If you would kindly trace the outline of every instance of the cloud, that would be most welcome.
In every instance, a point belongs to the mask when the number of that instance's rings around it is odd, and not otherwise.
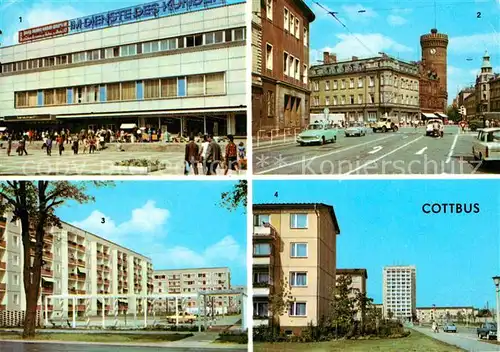
[[[467,36],[453,37],[449,39],[448,51],[451,52],[463,54],[480,54],[484,53],[484,50],[489,48],[492,52],[497,50],[500,46],[500,33],[487,33],[483,34],[475,34]]]
[[[35,27],[56,22],[67,20],[84,16],[83,13],[68,5],[62,5],[62,3],[43,2],[41,3],[37,3],[27,10],[22,17],[22,21],[20,24],[17,20],[16,27],[12,29],[15,32],[10,39],[6,38],[7,43],[4,43],[7,45],[18,44],[18,36],[17,31],[24,29]],[[11,3],[17,2],[11,0]]]
[[[407,20],[403,17],[398,15],[394,15],[392,14],[387,17],[387,22],[392,26],[399,26],[403,25],[407,23]]]
[[[353,56],[365,57],[378,55],[378,52],[395,53],[408,53],[413,51],[413,49],[405,45],[399,43],[390,38],[379,33],[374,33],[370,34],[337,34],[336,36],[339,41],[334,47],[325,47],[321,49],[312,49],[310,55],[310,62],[313,63],[317,60],[322,60],[322,53],[325,51],[331,52],[337,54],[338,60],[349,59]]]

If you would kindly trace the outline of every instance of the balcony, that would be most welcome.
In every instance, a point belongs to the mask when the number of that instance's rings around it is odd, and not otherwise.
[[[0,240],[0,248],[1,248],[5,249],[6,247],[6,241],[2,240]]]
[[[53,257],[53,253],[52,253],[49,251],[44,251],[43,254],[43,259],[50,261],[52,261]]]
[[[77,250],[83,252],[85,252],[85,246],[81,244],[76,245],[78,246]]]
[[[270,283],[268,282],[254,282],[253,285],[253,296],[262,297],[269,296],[270,292]]]
[[[53,237],[55,237],[51,234],[46,234],[44,237],[44,242],[52,243],[53,241]]]
[[[77,265],[77,260],[73,259],[68,259],[68,264],[73,265]]]
[[[48,294],[52,294],[54,290],[53,291],[53,287],[42,287],[42,293]]]
[[[103,259],[103,253],[99,251],[97,251],[97,255],[96,253],[97,259]]]
[[[255,257],[254,255],[253,260],[253,265],[264,266],[269,266],[270,264],[270,258],[269,256]]]
[[[0,286],[0,292],[6,291],[6,285],[5,283],[1,283]]]
[[[46,269],[42,268],[41,271],[41,275],[44,276],[52,277],[53,275],[53,274],[52,270],[48,269]]]
[[[68,247],[73,249],[77,249],[78,246],[77,243],[72,241],[68,241]]]
[[[77,260],[77,265],[83,267],[85,267],[85,261],[84,261],[80,259]]]
[[[6,270],[6,264],[5,262],[1,262],[0,260],[0,270]]]

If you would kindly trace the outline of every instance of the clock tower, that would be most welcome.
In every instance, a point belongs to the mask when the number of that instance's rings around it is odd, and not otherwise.
[[[447,93],[447,56],[448,36],[445,34],[438,33],[437,29],[431,29],[431,33],[420,36],[420,41],[422,53],[422,60],[425,64],[428,70],[434,70],[439,80],[439,87]]]

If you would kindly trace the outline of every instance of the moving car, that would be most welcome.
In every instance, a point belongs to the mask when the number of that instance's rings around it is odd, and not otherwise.
[[[337,131],[331,123],[327,122],[328,123],[313,123],[308,125],[307,129],[300,133],[297,138],[297,142],[301,145],[316,143],[325,144],[329,142],[335,143],[337,138]]]
[[[455,333],[457,332],[457,328],[455,324],[451,323],[446,323],[443,328],[443,332],[450,332]]]
[[[494,128],[488,128],[479,130],[478,134],[475,140],[473,141],[472,150],[473,155],[475,160],[487,161],[500,160],[500,127]]]
[[[393,117],[385,116],[380,118],[377,122],[372,123],[370,126],[372,129],[374,133],[378,131],[380,131],[384,133],[390,130],[397,132],[399,128],[398,125],[399,122],[397,117]]]
[[[355,136],[365,136],[366,134],[366,130],[363,124],[359,123],[354,123],[356,124],[353,124],[349,127],[345,129],[345,135],[346,137]]]
[[[497,324],[492,322],[487,322],[483,324],[482,323],[481,327],[477,328],[477,334],[479,339],[481,339],[485,336],[488,340],[491,339],[496,339],[497,333]]]
[[[178,316],[172,315],[174,316],[168,316],[167,318],[167,322],[173,324],[174,324],[177,322],[177,318],[178,318],[178,322],[179,324],[188,323],[192,323],[198,318],[194,315],[192,315],[186,312],[187,313],[183,313]]]
[[[436,122],[439,124],[439,129],[440,129],[442,124],[443,124],[442,120],[438,119],[431,119],[427,121],[426,134],[426,136],[431,136],[438,137],[434,135],[434,129],[433,127]]]

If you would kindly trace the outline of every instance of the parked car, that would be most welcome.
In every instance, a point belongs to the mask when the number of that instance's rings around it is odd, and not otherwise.
[[[346,137],[357,136],[365,136],[366,134],[366,130],[363,124],[359,123],[356,123],[345,129],[345,135]]]
[[[500,127],[480,129],[476,138],[473,142],[472,151],[475,160],[487,161],[500,160]]]
[[[194,315],[192,315],[186,312],[187,313],[181,313],[178,317],[174,315],[172,316],[168,316],[167,318],[167,322],[173,324],[174,324],[177,322],[177,318],[178,318],[178,322],[179,324],[188,323],[192,323],[198,318]]]
[[[477,334],[479,339],[481,339],[485,336],[488,340],[492,339],[496,339],[497,333],[497,324],[492,322],[487,322],[483,324],[482,323],[481,327],[477,328]]]
[[[448,323],[443,326],[443,332],[450,332],[455,333],[457,332],[457,328],[455,324],[451,323]]]
[[[397,132],[399,128],[398,123],[399,125],[399,121],[397,117],[393,117],[386,116],[382,117],[378,120],[379,121],[373,122],[370,126],[375,134],[378,130],[384,133],[390,130]]]
[[[307,128],[307,129],[300,133],[297,138],[297,142],[301,145],[311,144],[316,143],[325,144],[329,142],[335,143],[337,138],[337,131],[331,123],[311,123]]]
[[[437,137],[439,136],[439,131],[443,123],[442,120],[438,119],[431,119],[427,121],[426,134],[426,136],[430,136]],[[433,127],[436,122],[439,124],[438,135],[434,135],[435,132]]]

